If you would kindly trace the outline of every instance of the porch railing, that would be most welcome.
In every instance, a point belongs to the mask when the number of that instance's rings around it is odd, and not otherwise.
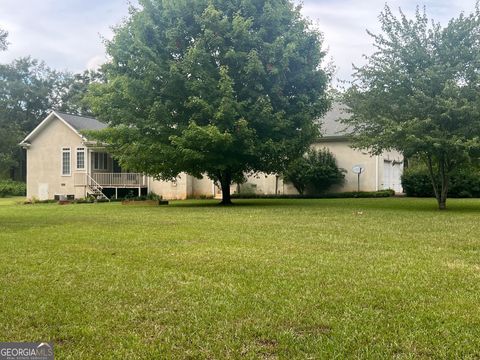
[[[94,173],[90,175],[91,181],[86,173],[75,173],[74,176],[75,186],[86,186],[91,185],[92,180],[95,182],[103,187],[122,187],[126,188],[131,187],[147,187],[147,179],[145,175],[138,173]]]

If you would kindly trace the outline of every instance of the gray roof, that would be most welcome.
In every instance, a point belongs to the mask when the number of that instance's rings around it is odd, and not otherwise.
[[[341,119],[348,118],[351,116],[347,111],[345,105],[338,102],[334,102],[331,108],[319,122],[321,127],[321,133],[324,138],[346,137],[351,132],[351,128],[340,122]],[[109,126],[94,118],[74,115],[56,111],[56,113],[76,130],[80,132],[84,130],[101,130]]]
[[[338,102],[334,102],[331,109],[327,112],[323,118],[319,120],[321,127],[321,132],[322,136],[330,138],[335,137],[343,137],[347,136],[351,132],[351,128],[344,124],[339,121],[342,119],[349,118],[351,115],[347,111],[347,107],[343,104]]]
[[[101,130],[106,128],[107,124],[101,122],[96,119],[88,117],[80,116],[73,115],[61,112],[56,111],[57,114],[77,131],[90,130]]]

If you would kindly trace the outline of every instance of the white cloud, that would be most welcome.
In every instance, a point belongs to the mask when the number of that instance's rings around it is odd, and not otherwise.
[[[105,53],[102,36],[109,38],[112,36],[111,26],[120,22],[122,18],[128,14],[128,5],[127,0],[44,0],[40,1],[30,0],[0,0],[0,27],[6,28],[9,32],[9,40],[11,44],[8,51],[0,53],[0,62],[4,63],[19,57],[31,55],[33,57],[45,60],[48,65],[58,69],[68,69],[72,71],[83,71],[87,65],[95,66],[91,60]]]
[[[96,55],[89,59],[86,64],[86,69],[92,70],[96,70],[97,69],[103,64],[107,61],[107,57],[104,55]]]

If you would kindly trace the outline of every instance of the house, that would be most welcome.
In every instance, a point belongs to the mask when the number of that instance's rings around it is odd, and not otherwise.
[[[179,175],[175,181],[159,181],[140,173],[131,173],[122,169],[120,165],[96,142],[90,141],[82,134],[86,130],[101,130],[107,126],[96,119],[53,111],[19,144],[27,151],[27,197],[42,200],[58,198],[84,198],[90,195],[105,197],[123,197],[128,194],[140,195],[152,192],[162,195],[166,199],[183,199],[191,197],[214,197],[221,196],[221,190],[208,178],[198,179],[186,174]],[[383,189],[393,189],[397,192],[402,192],[400,179],[403,169],[403,156],[396,152],[387,152],[379,156],[372,156],[363,151],[352,149],[347,132],[338,119],[347,116],[337,102],[321,121],[323,137],[313,147],[318,148],[327,147],[335,155],[338,165],[347,171],[345,184],[331,191],[355,191],[359,188],[363,191],[373,191]],[[247,183],[232,186],[232,192],[247,192],[259,194],[295,194],[296,190],[279,176],[273,175],[258,174],[248,177]],[[353,169],[359,166],[364,170],[360,176]]]
[[[345,182],[341,188],[333,189],[339,191],[357,191],[360,179],[360,191],[377,191],[387,189],[395,190],[396,193],[402,193],[401,177],[403,173],[403,164],[404,159],[402,154],[396,151],[389,151],[377,156],[370,155],[367,151],[352,149],[349,134],[350,130],[343,124],[339,120],[350,116],[345,110],[345,106],[339,103],[334,103],[331,109],[321,121],[322,132],[323,136],[319,142],[313,146],[317,148],[327,147],[335,156],[338,166],[346,170],[345,178]],[[353,169],[358,166],[361,166],[363,170],[359,177]]]
[[[403,193],[401,178],[403,171],[403,155],[396,151],[385,152],[378,156],[372,156],[366,151],[352,149],[349,134],[349,130],[340,120],[349,116],[344,105],[336,101],[332,107],[318,123],[321,128],[322,138],[311,146],[316,149],[328,148],[334,155],[338,166],[346,170],[344,184],[333,188],[329,191],[335,192],[375,191],[391,189],[398,193]],[[245,191],[260,194],[299,194],[291,184],[285,183],[279,176],[259,174],[248,178],[247,184],[243,184],[239,189],[246,188]],[[353,168],[362,168],[362,174],[357,174]],[[238,192],[239,188],[234,190]]]
[[[193,196],[213,196],[216,191],[212,182],[208,179],[198,179],[187,176],[180,176],[176,181],[170,182],[157,181],[143,174],[124,171],[115,159],[110,156],[97,142],[90,141],[81,133],[87,130],[100,130],[106,128],[105,124],[93,118],[71,115],[53,110],[20,144],[26,150],[27,166],[27,197],[41,200],[65,198],[70,199],[84,198],[90,195],[105,197],[123,197],[127,195],[146,195],[149,191],[161,194],[166,198],[175,199],[181,199]]]

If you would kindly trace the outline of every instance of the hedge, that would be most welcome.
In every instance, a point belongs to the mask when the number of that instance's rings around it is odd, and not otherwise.
[[[370,192],[350,192],[330,193],[315,195],[276,195],[254,194],[232,194],[232,199],[324,199],[347,198],[381,198],[394,196],[395,192],[392,190],[380,190],[382,191]]]
[[[449,197],[458,198],[480,198],[480,171],[475,169],[463,169],[452,176],[450,180]],[[406,169],[402,177],[402,185],[407,196],[414,197],[434,197],[434,193],[431,181],[428,172],[425,168],[409,168],[411,169]]]
[[[16,182],[9,180],[0,180],[0,197],[15,196],[25,196],[26,194],[26,184],[22,182]]]

